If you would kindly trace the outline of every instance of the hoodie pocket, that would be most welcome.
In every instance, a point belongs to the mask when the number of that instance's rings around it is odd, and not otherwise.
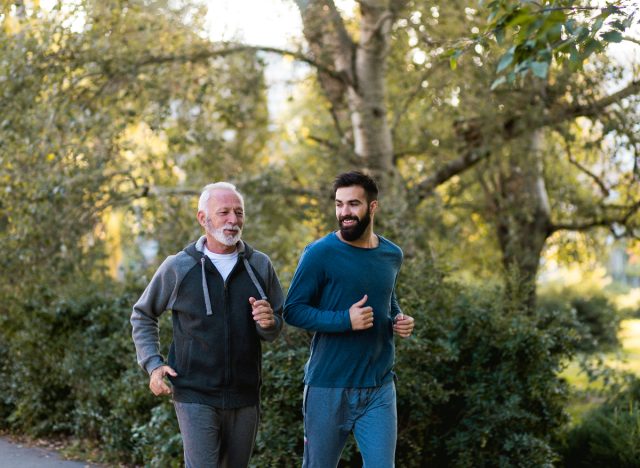
[[[176,371],[179,376],[187,376],[190,370],[191,358],[193,346],[193,339],[190,338],[183,341],[182,346],[176,346]]]

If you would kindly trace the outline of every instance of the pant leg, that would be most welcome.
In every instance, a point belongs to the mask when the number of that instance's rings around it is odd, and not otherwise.
[[[397,415],[395,383],[391,381],[371,391],[362,414],[355,420],[354,435],[363,459],[363,468],[390,468],[394,466],[396,444],[397,438]]]
[[[221,467],[226,468],[245,468],[248,466],[254,445],[259,421],[259,406],[255,406],[245,407],[223,411],[223,420],[220,455]]]
[[[222,417],[221,410],[210,406],[194,403],[184,403],[173,401],[183,441],[185,468],[218,468],[219,464]]]
[[[352,426],[349,416],[348,402],[345,397],[345,389],[339,388],[305,387],[303,403],[304,423],[304,443],[303,468],[329,468],[336,467]]]

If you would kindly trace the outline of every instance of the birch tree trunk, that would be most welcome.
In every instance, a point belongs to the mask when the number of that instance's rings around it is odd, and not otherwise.
[[[359,37],[357,42],[347,30],[341,16],[332,0],[296,0],[304,24],[304,34],[314,59],[321,63],[329,65],[337,72],[340,79],[319,71],[319,80],[325,94],[330,103],[334,120],[345,142],[352,148],[354,164],[371,173],[379,180],[382,190],[392,189],[395,175],[393,142],[387,114],[385,85],[386,55],[389,44],[389,34],[396,12],[403,2],[386,0],[372,0],[360,1],[360,24]]]

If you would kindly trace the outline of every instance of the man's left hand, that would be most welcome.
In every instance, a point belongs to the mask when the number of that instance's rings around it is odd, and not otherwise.
[[[253,297],[249,297],[249,301],[252,307],[253,318],[261,328],[266,329],[271,328],[275,326],[275,322],[274,313],[269,302],[265,300],[257,300]]]
[[[410,316],[403,314],[398,314],[394,320],[393,329],[395,333],[399,336],[403,338],[407,338],[411,335],[414,328],[414,319]]]

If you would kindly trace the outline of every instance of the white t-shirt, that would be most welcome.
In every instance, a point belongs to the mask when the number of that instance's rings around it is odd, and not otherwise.
[[[205,254],[210,259],[225,281],[237,262],[238,256],[238,252],[237,250],[232,253],[228,254],[220,254],[209,251],[205,244],[204,249]]]

